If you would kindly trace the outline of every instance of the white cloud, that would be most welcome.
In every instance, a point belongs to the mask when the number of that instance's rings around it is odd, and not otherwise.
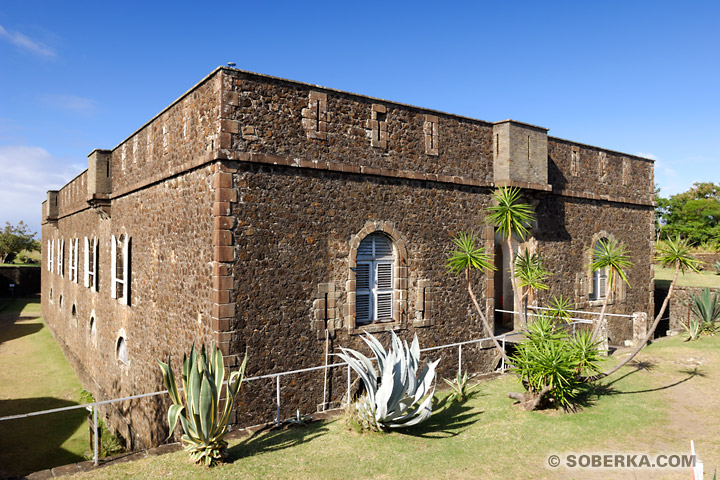
[[[70,111],[87,115],[93,113],[96,107],[95,101],[93,99],[70,94],[48,94],[40,97],[40,101],[45,104],[58,109]]]
[[[655,154],[639,152],[634,155],[641,157],[653,160],[658,160],[658,158]]]
[[[33,231],[40,232],[41,204],[46,198],[46,191],[59,189],[84,169],[86,165],[65,163],[56,158],[43,148],[34,146],[0,146],[0,214],[0,227],[8,221],[14,224],[21,220],[28,224]]]
[[[0,24],[0,38],[5,38],[13,44],[21,49],[42,57],[56,57],[56,52],[49,47],[40,42],[34,40],[19,32],[12,33],[8,31]]]

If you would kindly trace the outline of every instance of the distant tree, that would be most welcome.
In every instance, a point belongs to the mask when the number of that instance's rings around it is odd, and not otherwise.
[[[686,192],[674,195],[667,199],[655,195],[658,206],[656,210],[656,227],[661,229],[660,238],[668,239],[678,236],[687,240],[692,245],[698,245],[702,243],[720,243],[720,184],[705,182],[697,182]]]
[[[16,227],[7,222],[5,227],[0,232],[0,263],[6,263],[11,262],[18,253],[24,250],[32,251],[33,250],[39,250],[40,246],[38,242],[34,240],[35,233],[30,231],[27,225],[20,221]]]

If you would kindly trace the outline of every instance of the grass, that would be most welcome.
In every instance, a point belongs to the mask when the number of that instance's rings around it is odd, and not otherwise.
[[[0,263],[0,266],[34,266],[39,267],[41,262],[42,254],[40,251],[32,251],[22,250],[15,258],[12,263]],[[19,261],[18,259],[22,254],[33,260],[36,263],[24,263]]]
[[[622,472],[552,469],[546,467],[548,455],[574,452],[595,453],[615,452],[640,453],[687,453],[691,438],[710,471],[720,453],[715,434],[720,423],[720,403],[715,392],[720,376],[720,338],[703,337],[700,341],[687,343],[676,337],[654,343],[644,350],[636,367],[627,367],[602,383],[598,389],[601,394],[588,397],[586,405],[575,414],[552,411],[527,412],[517,409],[506,393],[522,389],[515,378],[509,375],[482,384],[478,393],[464,404],[444,404],[425,424],[403,431],[379,434],[355,432],[344,419],[312,424],[308,427],[257,433],[250,437],[229,442],[233,463],[210,469],[192,465],[184,451],[113,465],[79,475],[75,478],[205,478],[209,479],[242,478],[321,478],[326,479],[367,478],[448,478],[456,480],[470,478],[496,479],[515,478],[619,478]],[[650,478],[689,478],[688,471],[656,471]],[[436,395],[440,404],[449,392],[442,392]]]
[[[704,271],[700,273],[692,272],[686,272],[683,276],[682,272],[678,277],[677,286],[690,287],[720,287],[720,276],[713,271]],[[671,283],[674,271],[673,269],[663,268],[655,265],[655,283],[656,287],[668,288]]]
[[[5,416],[78,404],[81,385],[40,316],[39,297],[9,300],[0,298],[0,416]],[[83,453],[89,449],[89,436],[85,410],[72,411],[0,422],[0,477],[25,473],[83,460]]]

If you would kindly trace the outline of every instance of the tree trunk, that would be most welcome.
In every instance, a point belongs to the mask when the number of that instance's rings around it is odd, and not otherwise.
[[[489,337],[491,337],[494,344],[506,364],[510,363],[503,349],[495,337],[493,330],[491,329],[488,321],[482,310],[479,305],[474,293],[472,289],[470,269],[466,269],[466,275],[468,291],[475,308],[479,315]]]
[[[522,303],[518,292],[515,274],[514,262],[515,258],[512,246],[512,234],[509,234],[506,241],[508,248],[509,264],[511,285],[514,299],[514,306],[513,310],[517,310],[520,314],[521,322],[523,327],[527,327],[527,320],[522,308]]]
[[[601,310],[599,319],[598,320],[594,327],[592,337],[592,341],[595,341],[600,331],[601,326],[606,312],[607,304],[608,306],[609,296],[607,291],[606,293]],[[614,271],[611,277],[611,289],[614,284]]]
[[[645,338],[633,351],[630,356],[608,371],[597,376],[597,378],[603,378],[614,373],[632,360],[647,343],[653,335],[656,328],[666,309],[673,292],[679,274],[680,266],[678,262],[675,267],[674,276],[665,299],[659,312]]]
[[[552,385],[546,385],[540,392],[536,394],[532,392],[516,393],[512,392],[508,393],[508,397],[519,401],[523,409],[527,411],[531,411],[536,410],[544,398],[552,389]]]

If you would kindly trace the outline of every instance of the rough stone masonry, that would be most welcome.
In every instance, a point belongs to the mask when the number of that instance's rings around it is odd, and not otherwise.
[[[499,272],[475,278],[475,286],[499,334],[519,327],[513,317],[493,314],[495,307],[512,308],[506,250],[484,218],[493,188],[503,185],[519,186],[538,213],[531,238],[515,247],[539,252],[552,274],[549,293],[540,292],[532,302],[547,304],[551,294],[569,297],[580,309],[597,311],[605,295],[610,295],[610,313],[652,312],[653,161],[548,136],[547,129],[510,120],[493,123],[224,67],[217,69],[112,150],[96,150],[89,155],[89,168],[58,191],[50,191],[43,205],[42,305],[44,318],[86,387],[100,400],[164,389],[157,361],[171,355],[175,369],[193,343],[218,343],[231,367],[247,352],[249,357],[247,373],[252,376],[323,365],[337,346],[362,348],[361,333],[369,330],[385,340],[391,330],[409,340],[416,333],[423,348],[487,336],[470,305],[463,279],[446,274],[445,262],[452,238],[458,231],[475,231],[494,258]],[[347,370],[337,368],[281,377],[281,417],[340,404],[347,389]],[[134,448],[161,443],[167,435],[165,397],[151,397],[109,405],[103,414]],[[626,242],[636,264],[627,273],[632,287],[606,292],[602,277],[589,272],[592,247],[603,237]],[[249,381],[243,388],[233,422],[247,426],[271,420],[276,416],[276,380]],[[462,349],[463,367],[475,372],[495,369],[498,360],[487,342]],[[633,337],[632,319],[613,317],[609,323],[609,343],[620,344]],[[453,376],[458,350],[430,351],[428,357],[442,356],[439,375]]]

